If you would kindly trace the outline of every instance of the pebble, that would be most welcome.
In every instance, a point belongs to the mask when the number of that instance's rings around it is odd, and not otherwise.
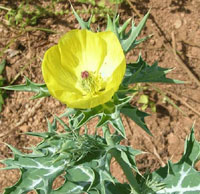
[[[19,54],[20,52],[21,51],[10,49],[6,49],[8,50],[4,51],[4,53],[9,54],[7,55],[11,58]]]
[[[23,125],[18,128],[23,132],[26,132],[28,130],[28,126],[27,125]]]
[[[174,24],[175,28],[178,29],[182,26],[182,21],[179,19],[177,19]]]
[[[25,106],[26,110],[27,109],[29,108],[29,104],[27,103]]]
[[[151,39],[150,42],[151,45],[155,45],[156,43],[154,39]]]

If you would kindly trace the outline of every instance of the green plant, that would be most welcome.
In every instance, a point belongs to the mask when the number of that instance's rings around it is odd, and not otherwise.
[[[69,14],[69,10],[56,10],[56,4],[58,4],[62,2],[62,1],[62,0],[48,0],[46,6],[42,6],[40,2],[36,2],[33,6],[29,1],[22,1],[15,9],[13,8],[9,8],[2,6],[0,6],[0,8],[8,12],[5,15],[6,20],[8,21],[8,25],[13,26],[19,26],[24,28],[25,27],[30,25],[33,26],[37,24],[40,19],[45,17],[52,16],[56,15],[54,16],[60,15]],[[91,9],[87,10],[84,9],[76,11],[79,13],[88,13],[93,15],[92,23],[96,21],[97,17],[102,17],[106,18],[107,14],[114,16],[115,12],[113,11],[112,6],[115,5],[120,4],[124,2],[123,0],[109,0],[109,4],[107,6],[105,0],[100,0],[102,1],[97,2],[94,0],[77,0],[77,2],[88,4],[92,5]],[[69,3],[65,0],[63,2]]]
[[[97,2],[94,0],[88,0],[90,1],[84,0],[77,0],[78,2],[87,4],[91,4],[93,6],[88,10],[84,10],[84,9],[76,11],[79,13],[88,13],[93,15],[92,22],[94,22],[96,21],[98,17],[105,18],[106,18],[107,14],[114,16],[116,14],[116,10],[113,10],[113,5],[118,5],[124,2],[124,0],[111,0],[107,1],[105,0],[101,0]]]
[[[48,14],[50,14],[47,10],[39,6],[35,5],[32,11],[29,4],[24,4],[23,2],[15,9],[9,9],[5,17],[7,20],[9,25],[18,25],[22,27],[24,27],[28,25],[36,25],[38,20],[39,19],[47,15]]]
[[[141,105],[140,109],[143,111],[144,111],[148,108],[150,108],[152,112],[156,112],[156,105],[154,101],[150,99],[150,96],[146,94],[145,95],[145,91],[147,91],[149,89],[148,86],[143,86],[142,84],[138,83],[139,84],[136,84],[132,87],[133,93],[132,92],[132,97],[138,97],[137,101],[136,102],[140,105]]]
[[[33,5],[31,4],[27,1],[26,4],[23,0],[17,7],[18,8],[7,8],[3,6],[0,6],[0,9],[6,10],[7,12],[5,16],[6,20],[8,21],[8,25],[12,25],[16,26],[25,27],[29,25],[33,26],[37,24],[39,19],[49,16],[58,15],[62,15],[69,12],[70,11],[66,10],[55,11],[55,3],[59,3],[61,1],[57,1],[51,0],[45,7],[41,5],[38,2]]]
[[[124,2],[124,0],[109,0],[110,3],[116,4],[120,4]]]
[[[23,153],[9,145],[14,155],[13,158],[3,160],[2,163],[6,165],[5,169],[20,169],[21,173],[21,177],[15,185],[5,189],[4,194],[24,194],[34,189],[38,194],[66,194],[70,193],[77,194],[145,194],[186,193],[196,194],[200,192],[200,173],[194,169],[194,165],[200,158],[200,143],[195,140],[194,133],[194,127],[192,127],[190,136],[186,140],[184,153],[180,161],[174,164],[170,160],[164,168],[161,168],[154,172],[141,175],[136,165],[135,156],[143,153],[131,147],[119,144],[126,136],[125,129],[121,118],[121,114],[126,115],[150,135],[152,134],[143,120],[148,114],[139,110],[130,104],[134,90],[128,86],[131,84],[151,82],[172,83],[184,83],[180,81],[167,78],[166,75],[171,69],[161,68],[155,62],[152,66],[148,65],[140,55],[135,63],[127,64],[125,75],[119,89],[108,102],[94,107],[85,109],[69,108],[60,116],[56,116],[51,124],[48,120],[48,131],[43,133],[35,132],[28,132],[27,135],[38,136],[44,140],[36,146],[32,148],[32,153],[28,154]],[[115,17],[112,21],[108,15],[107,27],[106,31],[112,31],[118,38],[124,53],[127,53],[140,43],[148,38],[137,39],[148,18],[148,12],[136,27],[133,22],[130,31],[126,34],[126,29],[130,21],[128,19],[121,27],[119,24],[119,16]],[[45,97],[50,95],[46,84],[36,84],[27,79],[26,85],[18,86],[8,86],[3,88],[8,90],[27,91],[37,92],[34,98]],[[118,162],[127,178],[128,183],[121,183],[114,177],[110,174],[110,163],[113,156]],[[99,120],[95,129],[93,129],[93,134],[89,133],[86,125],[88,121],[97,116]],[[52,188],[53,182],[59,175],[63,175],[64,181],[62,186],[55,190]],[[84,22],[74,10],[75,15],[80,25],[84,29],[90,30],[91,18],[88,22]],[[57,123],[61,124],[65,130],[64,134],[57,131]],[[102,136],[98,135],[97,129],[103,132]],[[115,129],[113,133],[110,132],[110,125]],[[69,118],[67,122],[62,121],[65,117]],[[84,126],[84,131],[80,130]],[[61,55],[54,55],[57,57]]]
[[[4,70],[6,63],[5,59],[4,61],[3,59],[2,62],[0,64],[0,87],[2,87],[4,84],[5,79],[2,74]],[[2,111],[2,107],[4,103],[5,93],[1,90],[3,89],[0,89],[0,113]]]

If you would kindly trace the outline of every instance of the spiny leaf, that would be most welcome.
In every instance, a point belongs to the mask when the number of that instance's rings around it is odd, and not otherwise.
[[[125,52],[126,53],[133,48],[138,44],[140,44],[136,42],[136,38],[138,37],[142,30],[144,26],[145,25],[150,12],[148,12],[143,18],[140,22],[136,28],[133,21],[132,24],[132,26],[130,31],[128,32],[126,36],[128,35],[128,38],[121,40],[122,47]],[[142,42],[141,40],[140,42]]]
[[[47,138],[53,134],[54,134],[56,133],[43,132],[44,133],[40,132],[26,132],[25,134],[32,136],[39,137],[43,138],[43,139]]]
[[[79,23],[82,29],[85,29],[90,30],[90,26],[92,19],[92,15],[90,18],[87,22],[84,22],[82,19],[77,13],[74,9],[73,6],[71,6],[72,10],[74,14],[74,15]]]
[[[194,124],[191,129],[191,132],[188,138],[186,139],[185,144],[184,152],[183,156],[179,162],[179,164],[186,162],[193,167],[194,167],[195,163],[199,160],[200,160],[200,143],[196,141],[194,134]]]
[[[68,131],[69,133],[71,130],[67,124],[60,118],[56,116],[53,117],[63,126],[64,130]]]
[[[119,192],[120,193],[127,194],[130,192],[126,192],[130,189],[128,185],[119,183],[115,178],[111,176],[109,167],[110,159],[109,155],[107,154],[106,153],[109,153],[109,149],[107,149],[107,150],[104,154],[102,151],[101,154],[99,156],[94,159],[91,158],[90,163],[89,161],[87,165],[88,165],[92,167],[95,173],[96,177],[96,178],[92,187],[91,188],[91,194],[95,193],[106,194],[115,194]],[[95,191],[97,192],[94,192]]]
[[[150,115],[146,113],[138,110],[138,109],[133,107],[129,104],[128,104],[122,108],[121,111],[124,115],[129,117],[130,118],[139,126],[143,129],[150,135],[152,135],[150,131],[145,123],[144,119],[147,115],[148,116]]]
[[[111,31],[115,33],[115,34],[118,38],[119,40],[120,36],[119,38],[120,35],[118,31],[119,25],[119,15],[117,15],[117,16],[113,18],[113,22],[109,15],[107,15],[107,26],[106,31]]]
[[[18,156],[23,156],[25,155],[16,148],[6,143],[5,143],[12,151],[15,156],[17,155]]]
[[[123,25],[118,28],[118,33],[123,37],[125,35],[125,31],[127,28],[131,20],[131,18],[130,18],[126,20]]]
[[[93,171],[90,167],[81,165],[77,166],[68,170],[65,176],[64,176],[66,180],[63,186],[56,190],[51,192],[53,194],[74,194],[78,194],[83,193],[83,191],[87,192],[91,187],[94,181],[95,177],[95,175]]]
[[[1,87],[2,88],[6,90],[21,91],[29,92],[33,92],[37,93],[36,95],[31,98],[32,99],[40,98],[43,97],[50,96],[49,92],[46,86],[46,84],[39,84],[32,82],[26,77],[25,76],[26,82],[26,84],[22,85],[17,85]]]
[[[72,108],[67,108],[65,112],[59,116],[60,118],[64,117],[68,117],[77,113],[77,110]]]
[[[14,154],[14,159],[8,159],[1,161],[6,165],[6,169],[11,169],[16,168],[20,169],[21,173],[21,177],[16,184],[9,188],[5,189],[5,194],[22,194],[35,189],[39,193],[62,193],[63,189],[65,192],[63,193],[73,193],[71,189],[79,188],[79,191],[87,191],[90,187],[93,182],[94,176],[93,170],[86,166],[82,167],[81,165],[69,168],[70,163],[73,159],[68,160],[66,156],[67,154],[65,151],[65,157],[58,159],[64,152],[59,152],[62,150],[63,146],[68,140],[72,140],[72,136],[67,134],[63,134],[51,133],[45,132],[45,136],[37,133],[33,133],[30,135],[45,137],[44,141],[38,145],[34,150],[33,148],[33,153],[29,154],[25,154],[18,151],[10,146]],[[67,169],[66,177],[66,181],[62,188],[58,190],[52,190],[52,186],[54,179],[66,170]],[[79,144],[76,140],[73,142],[78,143],[73,145],[69,144],[67,146],[79,146]],[[77,154],[77,150],[71,152],[71,157],[73,154]],[[73,162],[77,161],[75,157]],[[83,151],[79,151],[81,155]],[[80,189],[81,185],[84,186]],[[68,148],[72,150],[72,147]],[[69,156],[70,152],[68,150]],[[46,153],[42,155],[41,153]]]
[[[71,194],[69,193],[78,194],[87,192],[92,194],[93,192],[104,194],[110,193],[111,194],[115,194],[118,190],[125,194],[128,194],[129,186],[125,184],[120,184],[115,178],[110,175],[109,162],[110,164],[110,158],[105,144],[96,149],[92,147],[88,151],[85,157],[78,161],[75,159],[73,163],[70,162],[69,153],[75,154],[84,152],[86,148],[80,151],[72,149],[81,144],[74,139],[69,133],[63,134],[56,133],[54,134],[50,133],[43,137],[45,137],[44,141],[37,146],[32,152],[45,153],[42,158],[41,155],[33,157],[28,154],[18,154],[12,159],[7,159],[2,162],[6,165],[6,169],[18,168],[21,172],[21,176],[16,184],[8,188],[6,188],[4,194],[24,194],[32,190],[36,191],[40,194]],[[63,184],[59,189],[55,190],[52,189],[52,185],[55,178],[64,173],[65,180]],[[82,142],[88,145],[87,150],[92,142],[96,145],[98,144],[102,144],[103,139],[101,137],[97,138],[91,136],[90,138],[85,138]],[[73,141],[73,144],[66,144],[67,141]],[[32,135],[38,136],[38,134],[34,133]],[[92,141],[91,138],[96,138]],[[83,138],[80,136],[76,138]],[[45,132],[46,135],[49,132]]]
[[[125,131],[120,115],[120,111],[122,107],[130,101],[131,97],[126,97],[122,99],[119,98],[115,95],[112,100],[112,101],[107,102],[106,104],[100,105],[91,109],[85,110],[79,110],[73,118],[78,118],[76,119],[80,121],[77,124],[76,128],[80,128],[82,126],[87,122],[93,118],[95,117],[99,117],[99,121],[96,127],[100,127],[108,123],[110,123],[118,132],[118,133],[124,137],[127,135],[125,135]]]
[[[121,27],[119,24],[119,15],[118,15],[111,20],[110,16],[108,14],[107,21],[107,26],[106,31],[111,31],[115,33],[119,40],[125,53],[129,52],[129,51],[142,42],[151,37],[152,36],[148,36],[144,38],[137,40],[137,38],[141,32],[146,22],[149,15],[149,11],[140,22],[137,27],[135,26],[133,20],[131,28],[128,33],[125,33],[129,23],[130,23],[131,19],[128,19]]]
[[[52,123],[51,124],[47,118],[48,129],[48,132],[51,133],[55,133],[57,128],[57,122],[55,118],[54,119]]]
[[[186,139],[185,144],[185,150],[183,155],[181,159],[178,163],[173,163],[169,160],[168,163],[164,168],[161,168],[154,172],[151,176],[152,178],[165,184],[165,188],[164,188],[157,192],[158,194],[173,193],[181,194],[184,193],[192,194],[196,194],[200,193],[200,172],[195,170],[194,166],[196,162],[200,161],[200,143],[196,141],[195,137],[194,136],[194,125],[191,130],[190,136]]]
[[[157,62],[150,66],[142,59],[141,54],[138,58],[137,62],[132,64],[128,64],[127,67],[125,76],[123,82],[124,85],[128,85],[133,83],[152,82],[172,83],[185,83],[182,81],[176,80],[168,78],[166,78],[166,74],[173,69],[163,68],[159,67],[157,64]]]
[[[120,150],[121,157],[124,161],[124,162],[128,164],[128,166],[138,173],[139,175],[140,173],[136,165],[135,156],[136,156],[142,153],[140,150],[135,150],[129,146],[127,146],[117,145],[116,148],[119,152]]]

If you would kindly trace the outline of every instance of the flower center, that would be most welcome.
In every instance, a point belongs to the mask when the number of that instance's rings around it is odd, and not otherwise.
[[[85,93],[84,95],[88,95],[88,92],[90,95],[94,95],[104,90],[105,90],[105,82],[103,80],[101,75],[94,72],[83,71],[82,73],[81,71],[81,86],[82,88]]]
[[[85,71],[81,72],[81,75],[82,79],[87,79],[89,76],[89,72],[88,71]]]

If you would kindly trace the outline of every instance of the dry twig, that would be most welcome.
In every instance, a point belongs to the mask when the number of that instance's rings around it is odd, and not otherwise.
[[[175,57],[175,59],[178,63],[187,73],[192,80],[194,80],[194,81],[200,88],[200,82],[197,78],[191,71],[188,67],[183,61],[177,53],[178,52],[174,49],[172,47],[169,43],[165,43],[163,40],[163,44],[165,48],[169,53]],[[130,6],[140,19],[142,18],[142,16],[133,5],[130,0],[127,0],[127,1]],[[161,30],[159,29],[158,29],[159,31]]]
[[[172,34],[172,42],[173,48],[169,43],[165,43],[163,40],[163,44],[165,48],[169,53],[175,57],[175,59],[178,63],[187,73],[192,80],[200,87],[200,82],[197,78],[191,71],[187,65],[185,64],[177,53],[176,48],[176,42],[175,37],[173,31]],[[199,116],[200,116],[200,113],[197,111],[186,102],[175,94],[169,91],[166,92],[168,93],[181,102],[188,108]],[[131,0],[127,0],[128,3],[133,10],[138,16],[138,17],[142,18],[141,14],[139,13],[130,1]],[[159,28],[158,30],[160,30]]]
[[[154,144],[151,139],[147,136],[144,136],[149,142],[151,142],[152,147],[153,145],[153,153],[151,150],[150,153],[152,154],[157,158],[163,168],[165,166],[165,162],[163,161],[158,153],[156,148]],[[148,148],[147,148],[148,150],[150,149]]]
[[[133,5],[130,0],[126,0],[127,2],[136,14],[139,18],[142,18],[142,16],[138,11]]]
[[[184,69],[192,80],[200,87],[200,82],[197,78],[191,71],[188,66],[185,65],[185,64],[174,49],[171,47],[171,45],[163,43],[164,46],[169,53],[174,56],[179,65]]]
[[[199,112],[196,110],[190,105],[180,97],[175,94],[172,92],[167,90],[168,95],[169,94],[177,100],[178,100],[184,105],[199,116],[200,116],[200,112]]]

